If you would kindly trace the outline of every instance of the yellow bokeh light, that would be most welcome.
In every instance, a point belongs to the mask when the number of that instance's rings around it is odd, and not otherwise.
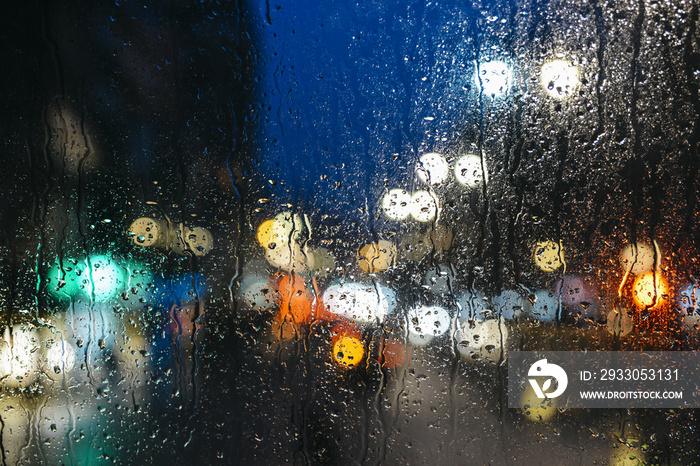
[[[167,236],[167,226],[160,222],[154,219],[146,217],[142,217],[134,221],[130,226],[128,230],[128,234],[133,242],[137,245],[147,247],[159,245]]]
[[[536,422],[546,422],[553,418],[557,411],[556,399],[551,399],[547,398],[543,399],[538,398],[531,387],[527,387],[526,391],[522,395],[520,400],[523,414],[528,420]]]
[[[271,241],[274,222],[273,218],[265,221],[258,227],[257,234],[257,239],[259,244],[263,247],[267,247]]]
[[[542,270],[546,272],[552,272],[560,268],[565,262],[563,248],[560,242],[549,241],[537,242],[534,251],[534,259],[537,266]]]
[[[359,265],[362,270],[367,273],[374,273],[387,270],[395,261],[396,255],[396,248],[393,243],[385,240],[381,240],[376,243],[367,244],[359,250]]]
[[[664,278],[659,273],[649,272],[638,277],[633,284],[633,298],[636,305],[643,308],[654,307],[667,300],[668,292],[668,286]]]
[[[607,314],[607,319],[606,326],[609,333],[616,336],[625,337],[633,331],[634,323],[632,317],[625,312],[620,312],[614,309]]]
[[[636,243],[628,244],[622,251],[620,255],[620,261],[623,271],[628,272],[634,275],[639,275],[659,268],[660,256],[660,250],[656,251],[652,246],[646,243],[638,242]]]
[[[333,347],[333,359],[339,364],[344,367],[351,368],[357,366],[362,360],[364,356],[364,347],[359,338],[352,336],[341,336],[335,343]]]

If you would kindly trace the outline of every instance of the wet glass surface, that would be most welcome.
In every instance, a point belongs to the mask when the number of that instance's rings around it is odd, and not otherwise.
[[[509,409],[505,400],[509,351],[698,350],[700,346],[699,222],[700,5],[687,1],[350,2],[46,2],[30,0],[3,13],[2,181],[0,188],[0,460],[6,464],[391,464],[698,464],[697,411],[693,410]]]

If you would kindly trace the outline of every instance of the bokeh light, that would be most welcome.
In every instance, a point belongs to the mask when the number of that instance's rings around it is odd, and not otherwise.
[[[98,300],[105,300],[120,293],[125,287],[127,279],[126,274],[124,269],[108,256],[103,255],[91,256],[88,263],[87,274],[84,281],[86,291]]]
[[[83,268],[76,259],[64,258],[61,262],[57,259],[49,269],[47,275],[47,290],[50,295],[59,299],[72,299],[77,296],[81,291]]]
[[[488,181],[487,173],[482,166],[482,160],[480,156],[473,154],[466,154],[457,159],[455,163],[454,172],[456,178],[459,183],[470,188],[480,185],[485,179]]]
[[[478,69],[478,73],[475,77],[477,87],[486,95],[492,95],[497,97],[505,94],[509,91],[511,80],[511,71],[507,64],[501,61],[480,62]]]
[[[464,359],[469,360],[488,359],[497,362],[505,355],[506,345],[509,335],[509,331],[504,319],[502,317],[497,319],[475,320],[461,322],[457,336],[458,343],[457,348],[460,354]]]
[[[637,277],[634,282],[632,288],[633,298],[636,305],[641,308],[655,307],[667,301],[668,297],[668,286],[665,279],[657,272],[648,272]]]
[[[68,313],[65,317],[63,333],[80,341],[100,341],[108,349],[116,337],[120,327],[120,322],[119,317],[112,307],[104,303],[98,303],[91,305],[86,302],[77,302],[72,304],[72,312]]]
[[[687,315],[700,314],[700,286],[695,283],[688,283],[679,290],[677,298],[677,303],[682,312],[683,312]]]
[[[379,240],[378,242],[365,245],[360,249],[358,254],[359,258],[358,262],[361,269],[367,273],[373,273],[385,271],[395,262],[396,256],[396,248],[393,243],[385,240]]]
[[[133,221],[128,230],[128,234],[135,245],[149,247],[161,245],[167,242],[168,231],[165,222],[158,221],[152,218],[143,217]]]
[[[301,276],[294,274],[284,276],[278,281],[279,303],[280,310],[282,317],[291,316],[294,323],[301,324],[308,323],[312,316],[311,312],[312,308],[313,297],[307,290],[305,281]]]
[[[339,338],[333,345],[333,357],[338,364],[344,367],[351,368],[356,366],[364,359],[364,347],[361,340],[354,336],[347,335]]]
[[[75,365],[76,359],[75,351],[72,345],[64,339],[59,338],[50,343],[45,359],[44,370],[50,376],[64,374],[62,373],[72,370]]]
[[[505,290],[492,299],[493,311],[498,315],[507,320],[510,320],[518,317],[524,312],[529,313],[531,309],[531,303],[526,295],[520,291],[512,290]]]
[[[544,290],[539,290],[534,293],[534,300],[532,304],[532,315],[539,320],[545,322],[553,321],[556,317],[559,306],[559,299],[557,294],[553,292]]]
[[[349,368],[356,367],[363,360],[365,353],[365,349],[362,340],[362,332],[355,324],[346,321],[342,321],[335,324],[331,330],[331,353],[334,361],[344,368]]]
[[[410,357],[410,351],[408,347],[399,341],[394,339],[388,339],[383,342],[381,349],[379,361],[382,367],[390,369],[395,369],[406,366]]]
[[[441,336],[447,332],[451,325],[451,318],[449,312],[444,308],[437,306],[423,306],[422,305],[414,308],[409,311],[407,316],[408,322],[408,339],[410,343],[416,346],[422,346],[428,344],[435,337]]]
[[[436,218],[437,212],[437,201],[434,195],[427,191],[420,190],[415,192],[412,196],[410,207],[410,215],[416,220],[423,223],[432,221]]]
[[[304,228],[304,221],[299,213],[294,213],[287,211],[277,213],[273,222],[270,242],[286,244],[298,241],[301,239]]]
[[[418,177],[422,182],[434,185],[442,183],[447,179],[449,172],[449,166],[443,155],[436,153],[426,153],[420,157],[419,161],[416,167],[416,173]]]
[[[265,249],[265,258],[269,264],[274,267],[289,273],[304,273],[314,268],[314,257],[310,250],[304,251],[298,243],[290,243],[286,244],[270,243],[275,247],[269,247]]]
[[[208,281],[206,277],[197,273],[186,273],[166,277],[159,283],[158,287],[161,292],[157,293],[155,297],[158,304],[168,309],[174,304],[181,307],[193,305],[200,303],[206,298],[210,290]]]
[[[257,230],[256,235],[257,240],[260,246],[264,247],[264,248],[268,247],[272,240],[274,223],[275,223],[274,219],[268,219],[261,223]]]
[[[549,240],[540,242],[535,245],[534,252],[534,260],[537,267],[546,272],[553,272],[555,271],[565,264],[564,252],[561,243]]]
[[[631,333],[634,327],[633,317],[626,312],[613,309],[607,315],[606,328],[609,333],[616,336],[624,337]]]
[[[387,286],[382,284],[377,283],[375,286],[379,295],[380,301],[385,300],[387,305],[387,314],[392,314],[397,308],[399,303],[397,295],[395,291]]]
[[[328,287],[323,293],[322,302],[327,312],[352,321],[365,324],[382,322],[389,311],[389,303],[381,288],[369,285],[353,282],[338,282]]]
[[[619,260],[623,271],[631,273],[633,275],[640,275],[658,268],[660,260],[660,251],[655,252],[654,248],[649,244],[641,242],[629,244],[621,251]]]
[[[255,311],[262,311],[272,309],[279,301],[279,295],[275,283],[267,277],[254,273],[249,273],[244,276],[239,286],[237,296],[239,304],[242,308]]]
[[[470,291],[466,291],[460,295],[457,301],[460,308],[459,318],[460,322],[465,322],[469,320],[482,320],[495,315],[491,309],[490,301],[485,296],[482,292],[475,290]]]
[[[406,190],[400,189],[392,189],[383,197],[382,204],[382,208],[385,214],[389,219],[398,221],[406,219],[411,214],[412,206],[412,196]]]
[[[556,289],[556,294],[560,296],[561,304],[568,314],[588,318],[594,317],[597,312],[601,310],[601,304],[599,294],[594,286],[589,280],[582,277],[571,275],[565,275],[557,282]]]
[[[541,71],[541,83],[543,87],[551,97],[558,98],[563,98],[571,96],[580,83],[579,78],[579,72],[577,67],[564,60],[554,60],[544,64]]]
[[[5,327],[3,337],[0,343],[0,376],[3,385],[13,388],[27,388],[36,381],[39,373],[39,355],[38,350],[41,340],[37,331],[29,325],[22,324],[11,327]]]
[[[522,407],[522,412],[526,419],[535,422],[547,422],[554,418],[554,417],[558,411],[557,399],[546,398],[542,399],[538,398],[531,386],[528,385],[521,397],[520,402]]]

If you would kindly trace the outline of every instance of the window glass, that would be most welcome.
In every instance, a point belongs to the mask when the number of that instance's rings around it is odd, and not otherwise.
[[[700,346],[698,265],[700,65],[699,4],[680,0],[596,1],[217,2],[205,1],[30,2],[8,8],[3,17],[2,181],[0,189],[0,451],[5,464],[285,464],[541,464],[697,464],[697,414],[695,410],[508,408],[507,361],[513,351],[692,351]]]

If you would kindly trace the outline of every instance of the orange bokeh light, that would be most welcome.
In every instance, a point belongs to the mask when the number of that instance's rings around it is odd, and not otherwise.
[[[407,346],[398,341],[393,339],[390,339],[385,341],[381,348],[381,352],[379,356],[379,361],[382,366],[390,369],[394,369],[405,366],[409,357],[409,350]]]
[[[639,308],[653,308],[668,301],[668,285],[666,281],[659,272],[647,272],[637,277],[632,286],[632,294],[634,302]]]
[[[301,276],[294,274],[282,276],[278,283],[279,297],[279,305],[282,319],[288,315],[298,324],[310,322],[312,316],[311,314],[313,297],[307,290],[305,281]]]

